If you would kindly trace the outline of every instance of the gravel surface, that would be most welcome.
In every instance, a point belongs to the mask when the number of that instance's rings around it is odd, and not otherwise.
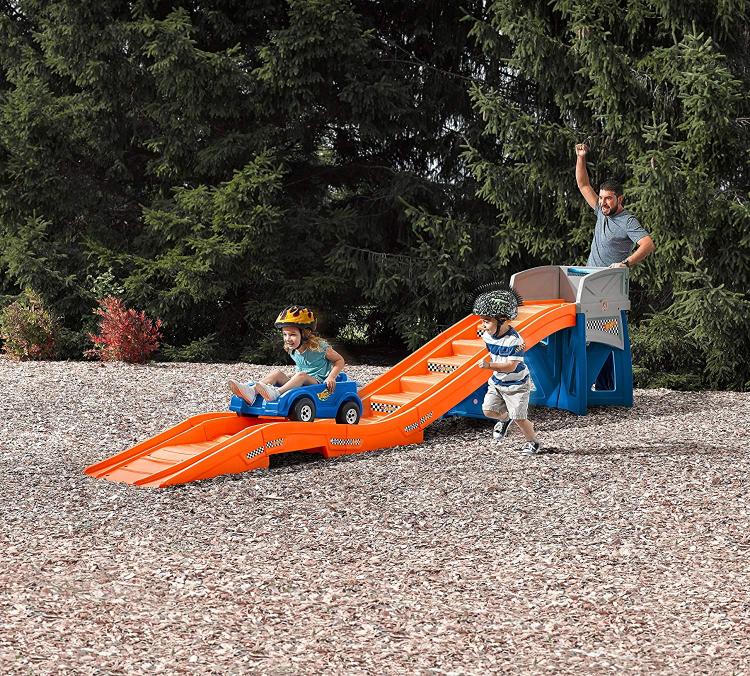
[[[82,469],[194,414],[227,408],[227,377],[258,378],[268,367],[220,364],[101,365],[89,363],[0,363],[0,674],[281,674],[690,673],[737,674],[750,672],[750,517],[748,499],[749,393],[679,393],[666,390],[639,390],[634,409],[595,409],[585,418],[553,410],[531,409],[543,442],[555,451],[535,458],[520,457],[517,429],[500,445],[492,443],[489,423],[461,419],[441,420],[428,430],[424,444],[328,460],[302,453],[276,457],[270,469],[165,489],[142,489],[86,477]],[[347,371],[362,382],[377,376],[383,368],[351,367]]]

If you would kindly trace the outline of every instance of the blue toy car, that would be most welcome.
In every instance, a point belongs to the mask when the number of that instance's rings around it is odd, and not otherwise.
[[[340,373],[337,378],[335,391],[330,394],[324,384],[305,386],[293,389],[281,395],[277,401],[269,402],[258,396],[252,406],[234,394],[231,399],[229,409],[241,415],[270,416],[285,417],[293,421],[311,422],[317,418],[335,418],[337,423],[354,425],[358,423],[362,412],[362,403],[357,393],[358,382],[349,379],[345,373]]]

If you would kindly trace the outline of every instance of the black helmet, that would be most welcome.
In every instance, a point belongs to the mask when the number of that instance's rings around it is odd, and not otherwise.
[[[496,285],[487,285],[495,288],[483,287],[486,289],[477,296],[473,304],[472,313],[478,315],[492,317],[496,319],[503,318],[511,320],[516,318],[518,314],[518,308],[523,302],[522,297],[513,289],[506,286]]]

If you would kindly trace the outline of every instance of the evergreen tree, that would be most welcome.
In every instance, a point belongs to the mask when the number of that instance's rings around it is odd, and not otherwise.
[[[69,0],[0,2],[0,293],[12,296],[29,286],[82,335],[102,287],[119,288],[128,303],[162,319],[171,358],[268,358],[279,347],[265,339],[278,308],[293,301],[319,308],[325,332],[333,336],[354,317],[371,340],[415,346],[464,313],[475,285],[534,265],[584,262],[594,221],[575,185],[573,143],[588,140],[593,184],[612,174],[625,180],[627,205],[653,234],[658,251],[634,271],[632,318],[641,321],[635,339],[641,378],[672,370],[684,385],[743,386],[750,378],[748,332],[748,138],[749,132],[747,2],[633,0],[479,1],[462,4],[409,0],[260,0],[254,3],[121,1],[82,4]],[[664,351],[664,336],[684,336],[683,350]],[[697,351],[692,362],[673,357]]]
[[[497,208],[501,220],[498,259],[522,268],[535,263],[583,263],[591,238],[594,218],[575,187],[573,145],[586,139],[593,150],[589,171],[594,185],[609,175],[624,179],[627,206],[652,233],[658,251],[634,271],[634,319],[667,312],[701,348],[693,359],[693,373],[706,369],[703,382],[710,386],[744,387],[749,381],[750,315],[745,311],[750,287],[750,219],[748,161],[749,117],[747,2],[732,3],[587,0],[559,0],[550,3],[497,0],[475,20],[472,32],[491,64],[483,83],[473,86],[472,97],[485,125],[485,135],[495,142],[490,151],[473,146],[466,152],[475,175],[482,182],[480,195]],[[638,350],[649,350],[648,332],[636,343]]]
[[[483,143],[467,87],[482,69],[481,54],[469,37],[470,24],[464,21],[466,10],[478,10],[485,3],[389,2],[361,4],[371,14],[370,23],[375,25],[379,58],[396,75],[403,92],[402,109],[392,123],[382,129],[372,150],[372,161],[381,171],[353,194],[358,217],[329,259],[361,288],[364,302],[372,308],[368,324],[370,334],[391,334],[412,349],[434,335],[439,328],[466,314],[472,291],[481,282],[498,276],[493,266],[494,210],[477,196],[477,184],[462,155],[467,138]],[[364,221],[361,217],[362,197],[372,199],[373,208]]]
[[[33,286],[64,312],[71,326],[87,316],[94,300],[85,282],[111,270],[130,302],[164,319],[167,339],[175,345],[222,345],[235,351],[256,342],[279,306],[295,300],[321,308],[333,334],[356,310],[373,338],[419,340],[430,334],[441,316],[453,318],[461,289],[453,297],[442,292],[444,282],[463,282],[468,256],[465,202],[480,204],[464,186],[468,178],[460,154],[466,115],[471,113],[465,74],[471,70],[462,10],[439,3],[397,2],[373,3],[326,0],[254,3],[207,3],[107,2],[84,8],[68,0],[48,3],[21,2],[5,7],[0,65],[6,83],[0,110],[7,122],[0,134],[0,227],[8,245],[0,256],[0,274],[6,287]],[[382,258],[405,263],[396,274],[378,264]],[[419,271],[417,286],[403,271]]]
[[[0,104],[0,226],[5,246],[0,254],[0,269],[6,289],[28,285],[40,291],[61,310],[72,328],[78,328],[95,303],[87,282],[112,269],[133,301],[168,318],[171,337],[178,342],[188,340],[222,313],[215,303],[215,281],[189,303],[183,290],[201,274],[211,275],[209,256],[236,256],[231,235],[227,244],[220,235],[202,247],[203,230],[192,236],[197,255],[184,257],[179,271],[171,238],[187,236],[184,230],[159,230],[159,218],[145,218],[172,198],[173,191],[227,181],[247,163],[254,167],[265,140],[257,140],[255,117],[259,104],[249,89],[254,43],[268,35],[268,22],[284,18],[273,2],[199,9],[191,3],[123,2],[111,1],[89,5],[72,2],[21,2],[6,6],[1,20],[0,61],[5,87]],[[247,55],[236,46],[249,41]],[[225,270],[218,264],[215,278]]]

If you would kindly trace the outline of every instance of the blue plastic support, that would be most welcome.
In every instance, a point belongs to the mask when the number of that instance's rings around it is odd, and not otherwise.
[[[588,405],[603,406],[614,406],[633,407],[633,389],[632,356],[626,312],[621,310],[624,344],[622,351],[600,343],[591,343],[587,349],[587,383]],[[613,389],[603,390],[597,388],[591,389],[603,367],[612,370]]]
[[[561,373],[559,393],[557,401],[553,406],[584,416],[587,412],[587,395],[586,374],[587,354],[585,317],[584,313],[577,313],[576,326],[561,332],[560,349],[558,355]]]
[[[534,405],[549,406],[556,406],[559,394],[561,369],[559,356],[560,344],[563,339],[562,332],[558,332],[545,339],[526,353],[525,359],[531,373],[533,386],[531,401]]]
[[[483,419],[487,420],[482,411],[482,403],[487,391],[486,383],[442,416],[447,417],[456,416]]]

